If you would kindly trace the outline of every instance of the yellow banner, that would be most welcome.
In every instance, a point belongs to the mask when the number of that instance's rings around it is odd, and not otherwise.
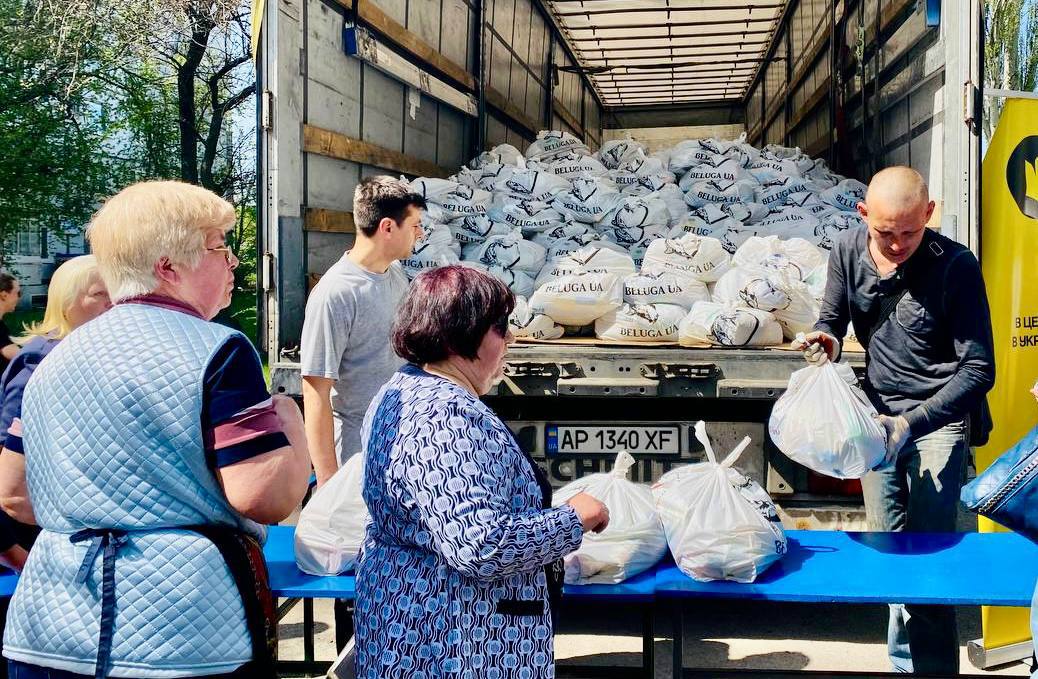
[[[1029,391],[1038,377],[1038,266],[1035,261],[1035,244],[1038,240],[1038,177],[1034,168],[1038,155],[1038,100],[1008,99],[983,161],[982,186],[981,261],[992,317],[997,378],[989,398],[994,428],[988,445],[976,451],[977,471],[981,471],[1031,429],[1038,420],[1038,410]],[[985,649],[991,649],[1030,639],[1028,609],[983,607],[982,624]],[[981,518],[979,530],[986,532],[1006,530],[991,521]]]
[[[252,4],[251,21],[251,53],[254,63],[257,57],[259,41],[262,27],[262,22],[265,5],[265,0],[253,0]]]

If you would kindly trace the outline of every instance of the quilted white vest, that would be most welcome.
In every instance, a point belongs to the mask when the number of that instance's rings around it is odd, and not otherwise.
[[[204,372],[213,355],[235,332],[174,310],[133,303],[120,305],[73,332],[39,366],[25,391],[23,414],[27,483],[36,518],[43,530],[31,553],[11,604],[4,641],[4,655],[14,660],[94,676],[99,646],[111,646],[107,677],[179,677],[230,672],[252,657],[241,598],[217,548],[200,534],[177,528],[208,523],[236,527],[263,541],[265,530],[232,510],[205,458],[200,420]],[[103,546],[107,543],[114,569],[114,618],[110,641],[98,642],[101,631]]]

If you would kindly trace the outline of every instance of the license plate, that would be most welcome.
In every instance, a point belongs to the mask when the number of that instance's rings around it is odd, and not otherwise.
[[[627,425],[602,426],[594,425],[548,425],[545,429],[545,452],[550,456],[616,453],[623,450],[636,455],[680,455],[680,431],[677,425],[649,426]]]

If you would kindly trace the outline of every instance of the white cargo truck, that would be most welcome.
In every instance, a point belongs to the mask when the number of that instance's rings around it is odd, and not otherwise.
[[[594,149],[605,141],[629,135],[655,150],[688,138],[746,136],[750,144],[797,146],[844,175],[864,181],[886,164],[908,164],[926,176],[938,207],[932,226],[976,250],[978,242],[980,0],[755,0],[348,0],[266,0],[258,53],[261,289],[261,331],[270,359],[275,390],[299,394],[298,349],[307,290],[353,241],[352,192],[361,177],[373,174],[446,177],[480,152],[506,141],[524,151],[542,128],[570,132]],[[623,448],[639,457],[635,478],[650,481],[675,464],[700,458],[691,425],[704,418],[720,448],[748,434],[755,443],[738,464],[774,494],[792,526],[860,527],[862,514],[853,486],[828,481],[787,460],[768,440],[766,424],[772,404],[802,361],[797,353],[772,349],[708,349],[519,343],[509,352],[507,378],[487,400],[558,484],[601,469]]]

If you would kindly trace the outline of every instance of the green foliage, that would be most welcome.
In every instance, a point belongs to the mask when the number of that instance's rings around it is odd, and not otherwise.
[[[1033,0],[987,0],[984,7],[985,35],[984,53],[985,88],[1033,92],[1038,88],[1038,4]],[[984,123],[986,138],[990,139],[1000,116],[1002,100],[997,98],[986,98],[984,105]]]

